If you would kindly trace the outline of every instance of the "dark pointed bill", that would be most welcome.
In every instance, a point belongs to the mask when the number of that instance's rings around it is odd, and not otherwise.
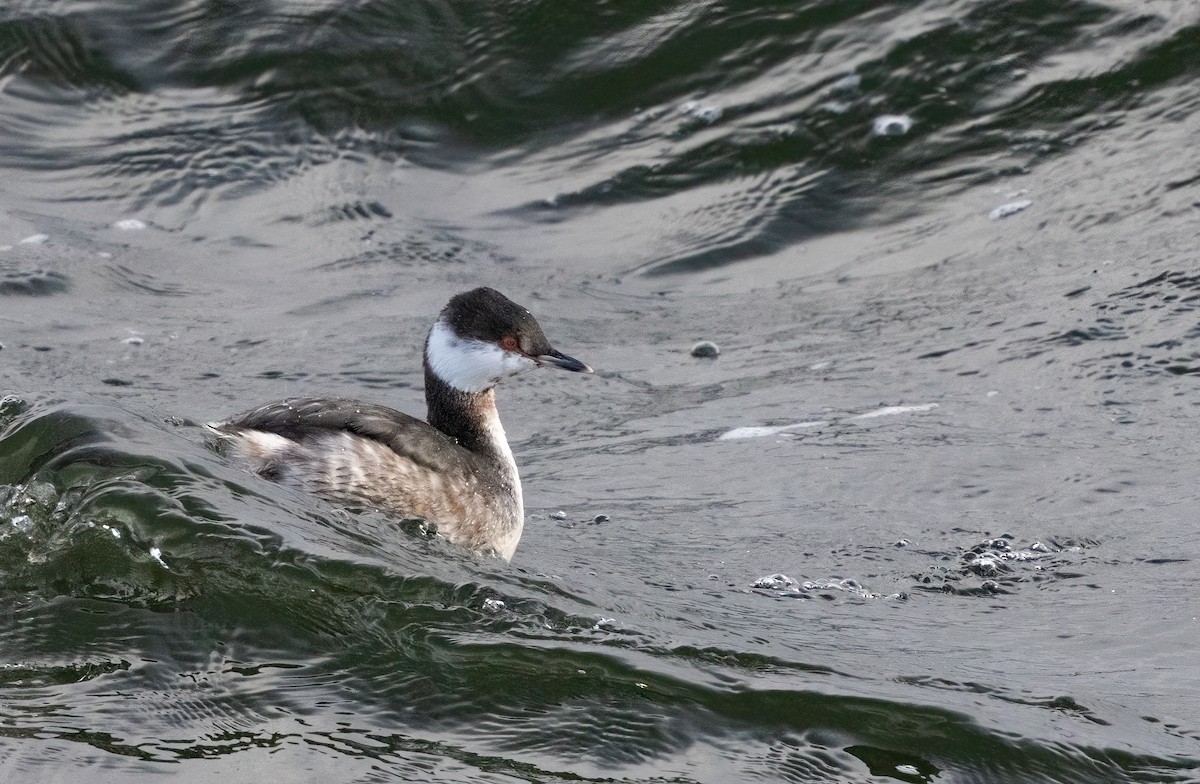
[[[591,373],[594,371],[588,365],[572,357],[566,355],[552,348],[549,353],[536,356],[535,358],[540,364],[554,366],[565,370],[577,372]]]

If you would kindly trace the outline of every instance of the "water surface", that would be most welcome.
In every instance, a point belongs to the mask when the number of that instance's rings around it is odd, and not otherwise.
[[[1196,381],[1200,363],[1195,227],[1199,212],[1200,15],[1188,2],[664,3],[96,3],[73,1],[0,10],[0,451],[0,780],[156,780],[819,782],[1191,781],[1200,776],[1200,669],[1195,662]],[[514,562],[475,558],[396,520],[334,508],[247,474],[208,449],[199,423],[287,395],[341,394],[422,412],[420,346],[433,316],[452,293],[486,283],[534,311],[556,346],[598,368],[595,377],[531,374],[500,389],[505,425],[522,469],[529,520]],[[716,360],[688,353],[703,338],[721,346]]]

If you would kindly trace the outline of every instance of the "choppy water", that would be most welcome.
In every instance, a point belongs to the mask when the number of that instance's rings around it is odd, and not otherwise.
[[[66,2],[0,8],[0,392],[0,779],[15,781],[210,781],[1079,782],[1200,780],[1196,409],[1200,368],[1200,145],[1200,12],[1192,2],[330,3]],[[453,291],[493,284],[531,308],[559,347],[600,370],[591,378],[535,373],[500,390],[505,423],[523,471],[530,520],[513,564],[479,559],[386,518],[339,511],[246,474],[209,451],[196,423],[290,394],[348,394],[421,412],[420,344],[432,316]],[[717,360],[689,355],[700,338],[720,344]]]

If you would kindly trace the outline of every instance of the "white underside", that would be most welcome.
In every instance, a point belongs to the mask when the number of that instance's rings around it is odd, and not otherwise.
[[[493,387],[502,379],[538,366],[535,361],[518,353],[507,351],[492,343],[462,338],[447,324],[439,319],[430,331],[426,349],[431,370],[448,385],[467,393],[479,393]]]

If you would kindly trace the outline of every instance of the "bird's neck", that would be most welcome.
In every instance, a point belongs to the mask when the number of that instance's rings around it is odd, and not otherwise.
[[[515,478],[515,464],[495,403],[495,392],[493,387],[480,392],[465,392],[455,388],[445,382],[426,365],[425,372],[425,392],[427,407],[427,420],[430,425],[456,440],[458,444],[468,450],[511,467]]]

